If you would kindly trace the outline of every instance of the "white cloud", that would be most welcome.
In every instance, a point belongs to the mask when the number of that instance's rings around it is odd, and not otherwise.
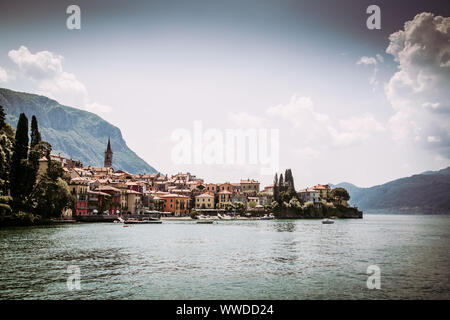
[[[8,75],[5,69],[3,69],[0,65],[0,83],[3,82],[7,82],[8,80]]]
[[[450,159],[450,29],[450,19],[428,13],[422,13],[415,16],[413,20],[405,23],[404,29],[389,35],[390,43],[386,52],[394,56],[395,61],[399,63],[399,71],[394,74],[385,88],[386,94],[396,113],[390,120],[390,125],[394,138],[401,142],[407,141],[437,152]]]
[[[364,56],[359,59],[356,63],[358,65],[363,65],[368,66],[373,65],[374,67],[372,75],[369,77],[369,81],[370,85],[372,85],[374,91],[379,82],[377,79],[378,68],[377,67],[378,63],[383,63],[384,61],[384,57],[377,53],[375,57],[370,57]]]
[[[23,76],[35,82],[38,91],[42,94],[54,99],[63,104],[85,109],[97,113],[107,113],[111,111],[111,107],[105,106],[98,103],[90,101],[88,91],[86,87],[82,82],[78,80],[75,74],[64,71],[62,64],[64,58],[60,55],[55,54],[49,51],[40,51],[32,54],[26,46],[20,46],[19,50],[10,50],[8,56],[18,67]]]
[[[376,54],[376,57],[379,62],[383,63],[384,61],[383,55],[382,57],[380,54]]]
[[[303,142],[309,147],[312,145],[316,146],[327,147],[331,146],[339,148],[343,147],[347,147],[364,142],[371,138],[375,134],[385,130],[383,126],[371,115],[355,116],[345,119],[338,120],[332,119],[327,115],[316,111],[314,105],[313,100],[309,97],[302,97],[295,94],[288,103],[269,108],[266,112],[269,116],[281,118],[292,123],[295,129],[295,133],[299,138]],[[307,151],[306,146],[302,151]]]
[[[358,65],[362,65],[360,64],[367,65],[376,65],[377,63],[377,59],[373,57],[362,56],[356,63]]]
[[[379,133],[385,131],[384,126],[379,123],[372,115],[366,115],[362,116],[354,116],[347,119],[339,120],[339,128],[338,130],[330,126],[329,128],[332,138],[333,144],[338,147],[345,147],[353,145],[362,142],[366,141],[371,138],[374,134]]]

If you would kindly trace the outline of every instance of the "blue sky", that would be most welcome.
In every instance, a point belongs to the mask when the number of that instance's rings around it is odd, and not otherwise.
[[[253,177],[269,185],[273,176],[261,176],[258,166],[178,165],[172,162],[171,153],[174,143],[170,139],[172,132],[180,128],[191,129],[195,120],[202,120],[205,127],[219,129],[253,127],[280,129],[280,168],[292,168],[299,187],[320,183],[348,181],[361,186],[370,186],[403,176],[449,166],[447,112],[449,95],[439,86],[447,84],[449,71],[444,62],[434,69],[422,64],[410,65],[418,59],[394,58],[399,39],[389,40],[390,35],[405,28],[404,23],[409,20],[426,34],[428,25],[448,26],[448,20],[433,19],[438,16],[449,17],[447,1],[380,1],[382,30],[367,30],[366,25],[368,1],[323,1],[144,1],[108,1],[29,1],[0,2],[0,87],[48,95],[62,103],[94,112],[120,128],[128,145],[150,164],[163,172],[174,173],[188,170],[213,182]],[[398,85],[398,78],[413,77],[421,67],[439,84],[427,86],[414,101],[423,101],[416,109]],[[72,3],[81,7],[82,30],[67,30],[65,10]],[[449,48],[444,35],[428,53],[442,59]],[[421,12],[432,12],[432,18],[423,17],[414,19]],[[385,51],[392,42],[391,54]],[[403,53],[414,55],[404,47]],[[433,116],[439,111],[442,117]]]

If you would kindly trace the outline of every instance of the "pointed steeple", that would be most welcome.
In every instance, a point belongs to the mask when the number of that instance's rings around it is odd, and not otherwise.
[[[113,154],[110,143],[110,138],[108,138],[107,148],[105,152],[104,163],[104,167],[112,167],[112,158]]]
[[[112,152],[110,142],[110,138],[108,138],[108,140],[106,152]]]

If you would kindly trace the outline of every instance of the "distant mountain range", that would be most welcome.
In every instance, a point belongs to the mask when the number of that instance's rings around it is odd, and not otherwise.
[[[399,179],[380,185],[368,188],[361,188],[346,182],[330,186],[334,187],[343,187],[350,193],[350,204],[355,205],[364,212],[383,213],[443,214],[450,214],[450,167],[437,171],[430,171],[404,178]]]
[[[59,153],[63,156],[82,161],[83,165],[103,166],[104,154],[109,136],[113,153],[113,168],[124,170],[131,173],[156,173],[155,169],[129,149],[122,136],[120,129],[112,125],[97,115],[86,111],[62,105],[55,101],[44,96],[26,93],[17,92],[7,89],[0,88],[0,104],[4,107],[7,114],[6,121],[15,128],[20,114],[24,112],[31,122],[32,115],[37,116],[39,127],[43,140],[47,141],[52,145],[53,153]]]

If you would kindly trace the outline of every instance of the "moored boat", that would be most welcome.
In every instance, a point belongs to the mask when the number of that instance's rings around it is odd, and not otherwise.
[[[322,224],[334,224],[334,221],[330,219],[326,218],[327,219],[322,220]]]
[[[203,220],[199,220],[195,223],[200,224],[213,224],[214,222],[213,220],[205,219],[201,219]]]
[[[161,224],[162,222],[161,220],[153,219],[143,218],[145,219],[140,220],[133,218],[131,218],[123,221],[124,224]]]

